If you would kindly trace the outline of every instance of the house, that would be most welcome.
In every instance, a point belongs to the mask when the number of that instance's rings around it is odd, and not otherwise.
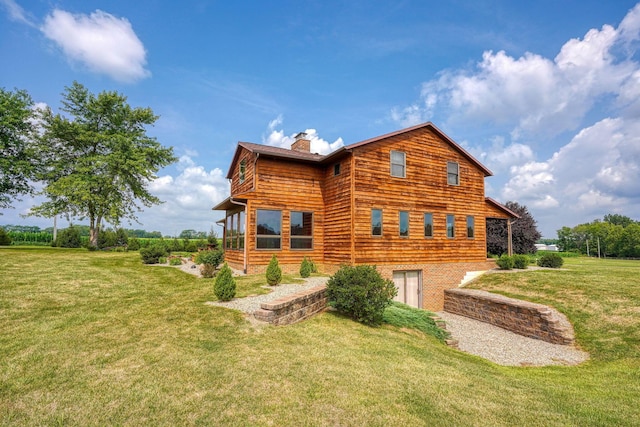
[[[414,306],[434,310],[442,310],[444,289],[458,286],[467,272],[488,270],[496,266],[486,255],[486,218],[512,219],[518,216],[499,203],[484,196],[484,179],[493,173],[430,122],[345,146],[325,156],[310,152],[310,142],[304,133],[298,134],[290,150],[245,142],[238,142],[227,176],[231,181],[231,196],[212,209],[225,211],[224,234],[225,259],[232,267],[250,274],[264,272],[274,253],[284,271],[296,272],[304,256],[308,257],[324,272],[333,273],[343,264],[354,265],[365,264],[376,265],[383,276],[394,280],[400,291],[397,299]]]

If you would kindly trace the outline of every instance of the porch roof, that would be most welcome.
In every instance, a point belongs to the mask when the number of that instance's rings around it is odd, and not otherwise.
[[[211,209],[215,211],[220,210],[225,210],[223,211],[234,209],[242,205],[238,203],[246,203],[247,199],[243,199],[228,197],[222,201]]]

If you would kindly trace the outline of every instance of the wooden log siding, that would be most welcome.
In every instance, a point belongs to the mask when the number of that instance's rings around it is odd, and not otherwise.
[[[231,195],[235,195],[247,192],[253,189],[254,183],[255,154],[244,148],[242,148],[237,161],[231,175]],[[240,184],[240,166],[243,160],[245,163],[245,180]]]
[[[484,174],[466,158],[428,129],[422,128],[386,140],[356,148],[353,152],[355,163],[354,179],[355,183],[355,263],[360,264],[412,264],[438,262],[468,262],[486,260],[486,226],[485,217],[487,210],[484,197]],[[390,175],[390,150],[406,152],[406,178],[397,178]],[[370,218],[372,208],[383,209],[383,236],[371,237]],[[460,185],[456,186],[447,184],[447,161],[453,161],[459,163]],[[399,211],[408,211],[410,218],[409,237],[399,237]],[[434,238],[424,238],[423,215],[428,212],[433,213]],[[446,237],[446,214],[455,214],[455,239]],[[468,240],[466,230],[466,218],[469,214],[475,217],[475,237]]]
[[[340,175],[334,175],[334,163],[326,167],[324,175],[323,197],[325,205],[324,237],[326,242],[324,253],[324,263],[338,265],[351,263],[351,223],[352,217],[351,194],[351,166],[350,157],[340,159]]]
[[[277,257],[279,262],[285,271],[296,271],[305,255],[319,264],[323,263],[324,245],[324,223],[325,211],[322,192],[322,183],[324,176],[324,169],[309,164],[283,161],[259,157],[256,166],[256,182],[255,191],[243,194],[248,200],[247,230],[249,234],[248,243],[248,265],[257,267],[256,271],[261,271],[265,269],[274,253]],[[282,213],[281,250],[264,250],[256,248],[256,213],[258,209],[280,210]],[[313,212],[313,250],[290,249],[290,215],[291,211]]]

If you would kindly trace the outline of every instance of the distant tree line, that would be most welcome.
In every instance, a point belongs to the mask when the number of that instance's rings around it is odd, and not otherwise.
[[[571,228],[566,226],[557,231],[559,248],[564,251],[572,251],[597,256],[629,258],[640,258],[640,222],[619,214],[609,214],[604,216],[602,220],[597,219],[589,223],[581,224]]]

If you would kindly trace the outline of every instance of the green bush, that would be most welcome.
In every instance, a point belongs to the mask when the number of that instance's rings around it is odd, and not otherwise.
[[[310,276],[313,271],[313,263],[305,256],[301,264],[300,270],[299,272],[301,277],[306,278]]]
[[[173,257],[175,258],[170,258],[169,263],[169,265],[174,266],[178,266],[182,265],[182,261],[181,258],[177,258]]]
[[[282,272],[277,259],[276,255],[274,254],[271,259],[269,264],[267,268],[266,275],[267,283],[272,286],[278,285],[282,279]]]
[[[538,259],[537,264],[538,266],[543,267],[554,268],[558,268],[562,267],[564,260],[559,254],[555,253],[545,253]]]
[[[228,301],[234,298],[236,294],[236,285],[235,280],[233,277],[232,272],[228,265],[225,263],[216,278],[214,286],[214,292],[217,298],[221,301]]]
[[[139,239],[135,238],[132,238],[128,240],[128,250],[135,251],[139,250],[140,248],[140,243]]]
[[[513,269],[514,265],[514,258],[511,256],[505,255],[501,255],[496,261],[496,263],[500,269],[505,270],[509,270]]]
[[[147,247],[140,249],[140,253],[142,260],[143,264],[155,264],[159,263],[161,257],[166,257],[167,251],[164,245],[160,244],[154,244]]]
[[[196,241],[194,240],[184,239],[183,242],[183,250],[187,252],[197,252],[198,250],[198,246]]]
[[[12,239],[4,229],[5,228],[0,227],[0,246],[7,246],[11,245]]]
[[[391,304],[393,297],[397,294],[397,290],[393,282],[381,276],[374,266],[362,265],[353,267],[349,266],[344,266],[327,281],[327,294],[330,305],[339,311],[348,315],[361,323],[372,325],[382,324],[384,309]]]
[[[528,267],[529,262],[529,258],[527,255],[521,254],[515,254],[517,255],[513,255],[514,267],[514,268],[519,269],[527,269]]]
[[[81,239],[80,232],[78,228],[71,226],[67,228],[60,230],[57,234],[57,239],[52,245],[57,247],[72,248],[80,248],[82,244]]]
[[[214,270],[223,262],[224,258],[224,252],[221,250],[204,250],[206,251],[201,251],[196,255],[195,262],[197,264],[207,264],[213,266]]]
[[[206,264],[206,263],[201,265],[200,270],[201,276],[204,278],[211,278],[215,277],[216,272],[216,268],[211,264]]]

